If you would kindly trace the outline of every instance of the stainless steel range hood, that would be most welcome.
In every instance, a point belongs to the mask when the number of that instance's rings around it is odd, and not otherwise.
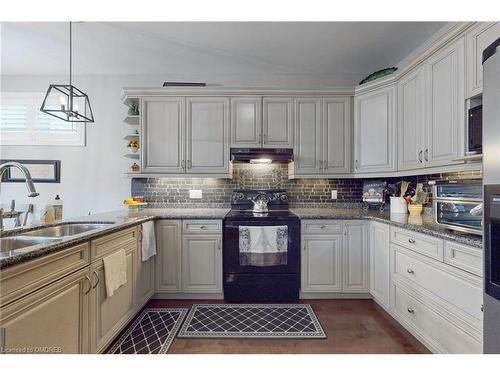
[[[286,164],[293,160],[293,149],[289,148],[284,149],[280,148],[231,148],[231,162],[236,163],[268,164],[277,163]]]

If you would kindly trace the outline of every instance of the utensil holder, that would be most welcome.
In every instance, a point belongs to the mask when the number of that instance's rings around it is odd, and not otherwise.
[[[393,213],[403,214],[407,214],[407,204],[405,200],[401,197],[390,197],[390,212]]]

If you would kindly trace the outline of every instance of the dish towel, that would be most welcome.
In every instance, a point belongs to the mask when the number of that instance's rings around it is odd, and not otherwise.
[[[123,285],[127,283],[126,264],[126,254],[124,248],[102,259],[105,267],[104,268],[105,282],[107,297],[111,297],[118,288]]]
[[[239,226],[239,258],[241,266],[266,266],[287,265],[288,236],[288,226]]]
[[[156,242],[155,238],[154,221],[149,221],[142,224],[142,250],[141,248],[142,256],[142,262],[146,261],[153,256],[157,254]]]

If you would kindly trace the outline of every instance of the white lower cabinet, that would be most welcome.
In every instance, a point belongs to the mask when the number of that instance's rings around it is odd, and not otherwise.
[[[221,236],[218,234],[187,234],[183,235],[182,250],[182,288],[184,293],[222,293],[222,261]]]
[[[315,292],[317,296],[328,297],[328,293],[368,293],[369,289],[368,239],[365,221],[302,220],[301,224],[302,234],[301,291],[313,297]]]
[[[121,330],[135,312],[134,305],[134,278],[135,250],[132,246],[131,248],[126,249],[126,270],[127,282],[115,291],[112,297],[108,297],[106,293],[104,269],[104,265],[102,259],[95,262],[91,265],[91,271],[93,282],[93,286],[90,293],[90,324],[91,328],[90,337],[91,353],[95,353],[102,352],[113,339]]]
[[[380,304],[384,309],[389,310],[390,306],[390,280],[390,228],[388,224],[376,222],[371,222],[369,225],[369,238],[370,244],[369,248],[370,256],[370,293],[378,304]]]
[[[222,224],[220,220],[159,220],[156,224],[156,230],[158,253],[156,267],[156,292],[167,298],[194,298],[193,295],[201,296],[222,295],[222,243],[221,232]]]
[[[457,253],[459,267],[449,264],[441,258],[436,259],[433,253],[412,248],[416,242],[406,242],[397,237],[393,237],[391,242],[390,261],[390,271],[392,280],[391,291],[391,314],[416,337],[432,351],[436,353],[482,353],[482,301],[483,295],[481,278],[473,273],[465,271],[463,265],[467,258]],[[418,234],[418,240],[424,244],[429,244],[436,240],[434,237]],[[447,243],[448,248],[463,252],[463,247]],[[390,229],[393,234],[399,230]]]
[[[88,353],[89,327],[89,295],[85,293],[90,287],[88,279],[89,266],[62,279],[44,287],[18,300],[3,307],[0,311],[0,326],[3,330],[3,337],[0,345],[6,353],[27,353],[38,354],[62,353],[69,354]]]
[[[136,250],[135,269],[135,305],[136,309],[139,309],[147,303],[154,293],[155,285],[155,257],[152,257],[145,261],[142,261],[142,253],[141,249],[143,236],[142,233],[142,227],[140,227],[139,232],[140,233],[137,251]]]
[[[302,271],[301,290],[304,292],[342,292],[342,265],[341,261],[343,236],[340,234],[334,234],[322,235],[302,235],[302,262],[301,267]]]

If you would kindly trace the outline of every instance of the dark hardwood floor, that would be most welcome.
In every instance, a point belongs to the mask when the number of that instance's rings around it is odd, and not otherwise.
[[[327,339],[186,339],[176,338],[169,350],[169,354],[294,354],[330,354],[334,353],[351,354],[367,354],[371,353],[402,354],[430,353],[424,346],[374,302],[370,300],[302,300],[301,302],[310,304],[318,317],[328,337]],[[150,300],[146,307],[189,307],[195,303],[218,303],[223,301]]]

